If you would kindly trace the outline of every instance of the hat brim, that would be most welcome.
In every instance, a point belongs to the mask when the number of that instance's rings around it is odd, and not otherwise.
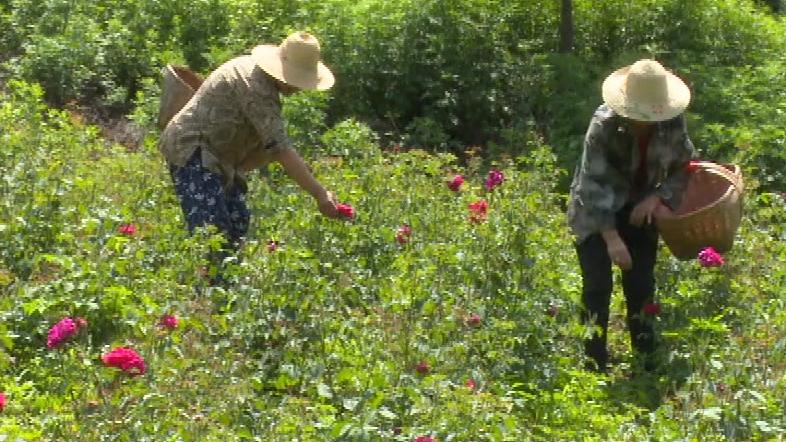
[[[251,52],[253,58],[257,65],[267,73],[277,79],[283,82],[301,89],[318,90],[326,90],[332,87],[335,82],[334,76],[328,67],[321,62],[318,62],[316,70],[306,70],[295,68],[285,62],[281,57],[279,46],[269,45],[261,45],[254,48]]]
[[[679,77],[667,71],[667,88],[668,92],[664,101],[659,103],[642,103],[634,102],[627,96],[625,88],[627,76],[630,65],[617,70],[605,79],[602,86],[603,101],[618,114],[624,117],[639,121],[652,122],[666,121],[675,117],[684,112],[690,102],[691,96],[690,89]]]

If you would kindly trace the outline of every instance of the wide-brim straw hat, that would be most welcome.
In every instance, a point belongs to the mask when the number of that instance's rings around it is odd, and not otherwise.
[[[635,120],[649,122],[665,121],[675,117],[683,112],[687,107],[691,98],[690,89],[681,79],[667,70],[657,61],[646,59],[642,59],[629,66],[624,67],[609,75],[602,84],[603,101],[621,116]]]
[[[287,84],[301,89],[326,90],[333,86],[335,79],[329,68],[322,63],[320,45],[317,39],[311,34],[304,32],[297,32],[288,36],[279,46],[271,45],[259,45],[252,50],[251,54],[260,68],[273,77]]]

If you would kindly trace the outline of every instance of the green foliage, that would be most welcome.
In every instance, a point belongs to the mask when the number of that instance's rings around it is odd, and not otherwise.
[[[202,0],[188,3],[153,1],[12,0],[0,10],[0,23],[5,31],[0,39],[0,50],[6,62],[2,74],[41,83],[48,100],[59,105],[73,99],[98,102],[128,112],[146,82],[157,81],[161,66],[170,62],[187,64],[203,73],[261,43],[275,44],[293,30],[311,30],[321,39],[325,60],[339,81],[328,95],[293,97],[289,116],[297,144],[315,147],[324,128],[353,117],[373,128],[387,145],[396,143],[458,153],[466,146],[500,146],[504,132],[534,126],[554,148],[562,168],[573,169],[592,109],[600,103],[600,83],[610,71],[644,56],[657,58],[692,85],[695,99],[689,111],[694,139],[706,157],[722,161],[740,161],[748,173],[775,189],[783,183],[780,137],[777,120],[783,109],[785,24],[762,1],[574,0],[575,53],[554,54],[558,44],[559,2],[462,0],[451,2],[311,0]]]
[[[158,1],[0,0],[0,56],[5,89],[0,98],[0,389],[10,399],[0,415],[0,440],[169,441],[410,440],[429,433],[441,441],[598,440],[780,440],[786,437],[786,312],[786,216],[785,183],[786,30],[781,19],[749,0],[575,0],[576,52],[556,55],[559,2],[471,0],[454,1],[238,0]],[[694,97],[688,112],[690,134],[703,158],[740,163],[747,174],[746,217],[725,266],[713,270],[673,259],[664,247],[657,267],[658,299],[665,313],[652,319],[662,338],[662,367],[655,374],[641,374],[628,347],[621,293],[613,299],[610,347],[619,360],[609,377],[582,371],[581,337],[589,331],[577,324],[581,282],[563,215],[563,193],[593,109],[601,102],[600,83],[610,71],[642,57],[656,57],[691,85]],[[207,253],[222,240],[210,230],[187,236],[167,172],[154,144],[160,66],[180,62],[204,73],[259,43],[275,43],[297,28],[315,32],[338,82],[330,92],[301,93],[283,100],[288,132],[323,183],[358,210],[354,222],[333,222],[319,216],[313,202],[276,167],[251,184],[252,229],[239,257],[227,263],[234,285],[228,289],[207,287],[201,275]],[[44,99],[56,105],[79,99],[130,111],[130,118],[149,135],[134,152],[107,143],[77,115],[46,107]],[[131,345],[145,357],[149,371],[131,379],[101,365],[100,355],[118,345]],[[86,317],[90,326],[59,350],[45,349],[48,328],[63,316]],[[469,222],[467,205],[482,198],[490,204],[485,222]],[[482,183],[491,165],[506,174],[504,185],[487,192]],[[178,315],[181,326],[170,332],[155,325],[162,314]],[[460,193],[450,191],[444,183],[458,173],[468,178]],[[407,244],[396,243],[396,230],[406,223],[414,233]],[[117,228],[130,221],[138,233],[122,236]],[[267,252],[267,240],[279,241],[278,251]],[[382,152],[380,142],[397,148]]]
[[[153,147],[133,152],[104,144],[95,129],[42,105],[42,88],[12,81],[0,102],[1,159],[0,248],[0,388],[9,398],[0,418],[0,435],[12,440],[161,441],[413,440],[419,434],[460,441],[581,440],[777,440],[786,434],[784,417],[786,324],[786,270],[779,263],[786,254],[786,201],[779,193],[749,193],[744,221],[735,248],[722,268],[704,269],[695,262],[677,262],[663,249],[658,268],[658,299],[665,312],[652,320],[663,338],[663,365],[655,374],[638,374],[627,344],[621,293],[613,301],[610,347],[620,360],[609,377],[584,372],[580,337],[587,331],[577,323],[580,280],[556,185],[562,175],[555,155],[531,129],[506,131],[498,149],[522,154],[496,163],[507,179],[491,192],[482,185],[488,169],[478,160],[460,166],[455,156],[415,150],[383,154],[371,128],[355,120],[345,120],[325,132],[312,155],[315,174],[359,215],[352,223],[327,220],[319,215],[311,199],[275,167],[264,180],[252,180],[248,203],[253,215],[249,238],[227,272],[237,282],[228,289],[206,287],[199,273],[207,252],[221,240],[206,230],[187,236],[163,161]],[[134,347],[147,361],[147,374],[131,378],[102,365],[99,355],[120,344]],[[48,328],[63,316],[87,317],[88,327],[59,349],[45,349]],[[489,202],[488,218],[478,224],[468,221],[468,204],[482,198]],[[172,332],[156,325],[161,314],[177,314],[181,324]],[[444,184],[457,172],[468,178],[460,192],[452,192]],[[406,222],[413,230],[409,243],[396,243],[396,229]],[[134,236],[118,233],[118,225],[129,222],[138,227]],[[146,95],[139,94],[139,122],[145,119]],[[277,251],[267,251],[268,239],[279,241]],[[477,382],[475,392],[466,387],[468,378]],[[428,372],[414,369],[425,361]]]

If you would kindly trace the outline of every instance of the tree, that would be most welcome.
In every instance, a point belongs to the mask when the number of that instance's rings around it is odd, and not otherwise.
[[[573,51],[574,41],[573,12],[573,4],[572,0],[562,0],[560,28],[560,41],[559,52],[566,53]]]

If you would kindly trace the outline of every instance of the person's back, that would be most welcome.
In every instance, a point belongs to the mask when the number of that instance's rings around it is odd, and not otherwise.
[[[249,156],[262,151],[273,152],[292,147],[286,134],[281,115],[281,104],[275,80],[261,69],[249,54],[229,60],[211,73],[189,101],[172,119],[162,133],[160,145],[161,151],[171,164],[184,165],[198,146],[204,146],[202,157],[204,166],[223,175],[227,182],[232,182],[240,169],[250,169],[260,164],[248,165]]]

